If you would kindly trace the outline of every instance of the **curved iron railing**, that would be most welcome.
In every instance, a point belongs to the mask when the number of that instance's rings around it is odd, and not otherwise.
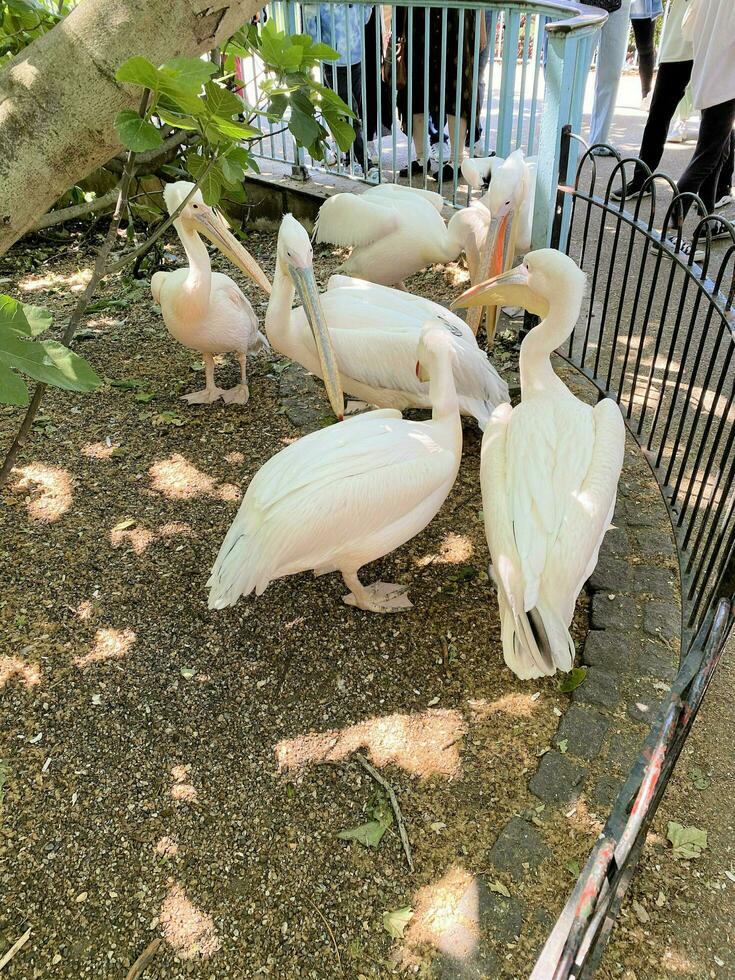
[[[682,601],[681,668],[579,879],[538,960],[531,980],[560,980],[591,976],[600,958],[657,807],[719,659],[734,620],[735,560],[735,375],[733,371],[735,274],[735,226],[718,216],[708,215],[697,195],[679,194],[674,181],[605,146],[615,159],[610,176],[599,178],[596,153],[566,127],[562,134],[559,181],[551,244],[572,256],[588,275],[589,293],[583,315],[561,354],[604,395],[619,402],[629,432],[638,442],[657,481],[671,521],[679,559]],[[633,211],[625,210],[628,183],[634,165],[644,166],[646,197],[636,195]],[[682,252],[681,212],[686,201],[701,217],[694,223],[690,256]],[[723,252],[715,251],[712,232],[727,232]],[[573,158],[581,146],[583,151],[576,167]],[[618,186],[623,192],[618,201],[612,197]]]

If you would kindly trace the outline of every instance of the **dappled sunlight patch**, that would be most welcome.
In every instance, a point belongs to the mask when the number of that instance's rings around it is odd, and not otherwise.
[[[232,484],[220,483],[214,478],[205,474],[180,454],[176,453],[170,457],[153,464],[148,470],[154,490],[171,500],[186,500],[201,497],[208,497],[229,502],[239,500],[242,491]]]
[[[91,277],[91,269],[82,269],[68,275],[63,275],[59,273],[50,273],[42,277],[29,277],[19,282],[19,289],[23,292],[30,293],[66,287],[70,292],[79,293],[85,288]]]
[[[328,761],[339,761],[356,751],[366,748],[373,764],[381,768],[393,762],[412,775],[424,777],[436,774],[452,777],[460,773],[461,767],[459,742],[466,732],[466,725],[460,711],[447,709],[428,710],[411,715],[397,714],[372,718],[341,730],[333,730],[322,733],[311,733],[280,741],[275,749],[279,770],[300,769],[310,764]]]
[[[176,883],[171,883],[167,895],[162,904],[159,917],[165,939],[179,957],[184,960],[210,957],[219,950],[221,944],[212,917],[199,909],[188,899],[182,886]]]
[[[467,536],[449,532],[444,537],[437,553],[422,556],[415,563],[421,567],[431,564],[456,564],[468,562],[474,551],[473,544]]]
[[[477,948],[479,937],[479,892],[477,882],[473,875],[460,866],[453,866],[438,882],[420,888],[415,894],[412,902],[414,913],[404,937],[404,951],[410,955],[411,951],[428,945],[461,963],[470,961]]]
[[[575,832],[581,834],[598,836],[603,830],[603,825],[599,818],[590,808],[585,797],[580,796],[564,811],[564,815],[568,822]]]
[[[173,799],[179,802],[194,803],[197,799],[197,792],[195,788],[189,780],[191,769],[191,765],[176,765],[171,770],[171,775],[174,781],[171,791],[171,795]]]
[[[162,540],[167,540],[178,536],[191,537],[193,533],[191,525],[184,522],[166,522],[156,532],[141,526],[128,526],[130,522],[126,521],[123,526],[113,527],[109,535],[110,542],[115,549],[123,545],[128,545],[135,554],[142,555],[152,543]]]
[[[39,463],[33,463],[13,470],[14,480],[13,487],[14,491],[28,491],[29,495],[26,506],[29,517],[33,520],[45,523],[57,522],[71,507],[73,495],[71,474],[63,468]]]
[[[225,455],[225,461],[231,464],[240,464],[245,461],[245,457],[243,453],[238,451],[234,451]]]
[[[107,460],[113,457],[116,450],[120,447],[120,443],[110,443],[109,445],[105,442],[86,443],[80,450],[82,455],[90,459],[103,460]]]
[[[94,607],[91,600],[83,600],[77,607],[74,614],[77,619],[81,622],[90,622],[94,613]]]
[[[75,658],[74,662],[75,666],[85,666],[94,663],[123,658],[129,651],[136,640],[136,634],[133,630],[128,628],[121,630],[110,628],[102,628],[96,632],[91,650],[88,654]]]
[[[664,951],[661,962],[662,967],[666,972],[666,976],[698,977],[702,975],[697,964],[693,963],[688,954],[680,949],[670,947]]]
[[[468,703],[473,723],[480,723],[498,714],[504,714],[513,717],[531,717],[538,705],[539,699],[534,700],[532,694],[517,692],[509,692],[492,701],[485,699],[470,699]]]
[[[177,856],[179,852],[179,846],[177,841],[171,836],[165,835],[155,844],[155,853],[166,858],[172,858]]]
[[[27,663],[15,657],[9,656],[0,656],[0,690],[10,681],[17,681],[24,684],[26,688],[31,688],[39,684],[41,680],[41,671],[37,665]]]

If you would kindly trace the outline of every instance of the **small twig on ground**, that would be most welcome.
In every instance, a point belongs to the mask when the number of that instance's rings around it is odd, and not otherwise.
[[[379,785],[384,789],[388,796],[398,826],[399,834],[403,848],[410,870],[413,871],[414,867],[410,843],[403,816],[394,790],[384,777],[373,767],[361,753],[355,753],[355,757],[359,762]]]
[[[0,960],[0,971],[8,964],[27,942],[31,934],[32,929],[28,928],[26,932],[10,947]]]
[[[316,904],[306,895],[306,899],[319,916],[324,924],[327,930],[332,942],[337,959],[340,972],[343,973],[341,958],[338,946],[332,929],[330,926],[328,921]],[[126,980],[133,980],[130,977]]]
[[[126,977],[126,980],[136,980],[142,975],[157,953],[162,941],[160,937],[152,941],[141,954],[132,965]]]

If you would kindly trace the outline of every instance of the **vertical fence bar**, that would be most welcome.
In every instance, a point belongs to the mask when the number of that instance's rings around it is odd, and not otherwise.
[[[397,81],[396,77],[397,67],[396,34],[396,9],[395,5],[391,7],[391,34],[392,38],[391,51],[391,77],[392,105],[394,108],[397,104]],[[397,154],[397,128],[394,121],[391,127],[392,143],[392,161],[393,183],[397,182],[398,178],[398,174],[396,162]]]
[[[381,74],[380,67],[382,62],[383,44],[383,26],[382,7],[376,5],[375,12],[378,21],[375,37],[375,56],[378,69],[376,73],[376,114],[377,136],[379,150],[378,173],[378,182],[382,182],[382,132],[383,128],[382,115],[382,101]],[[396,25],[392,23],[391,27],[393,32]]]
[[[360,33],[360,89],[362,125],[364,149],[364,162],[366,166],[363,177],[367,178],[370,167],[370,159],[369,144],[371,140],[372,129],[368,119],[366,74],[366,54],[365,33],[366,23],[363,17]],[[379,17],[379,6],[374,6],[370,19]],[[378,61],[378,80],[380,77],[380,65]]]
[[[517,119],[517,124],[515,148],[521,147],[523,130],[525,106],[525,94],[529,54],[530,34],[530,19],[531,15],[527,12],[524,16],[524,37],[523,41],[521,75]]]
[[[423,185],[426,189],[429,166],[429,64],[431,9],[427,6],[424,10],[424,50],[423,73],[423,93],[424,97],[423,116],[423,129],[422,140],[423,144],[421,152],[423,164]]]
[[[345,100],[350,109],[353,109],[352,72],[352,41],[349,16],[352,9],[351,5],[345,4],[343,8],[344,14],[345,42],[347,46],[345,54],[346,62],[344,69],[346,77],[347,89],[347,96]],[[350,176],[354,178],[355,174],[355,165],[354,140],[348,149],[348,167],[350,172]],[[362,16],[362,7],[360,4],[356,9]],[[342,155],[341,148],[337,144],[337,149],[340,154],[340,160]]]
[[[538,14],[535,19],[534,52],[534,71],[529,121],[529,126],[527,150],[528,155],[533,155],[534,143],[536,132],[536,119],[538,111],[538,92],[541,73],[541,60],[545,30],[546,18]]]
[[[440,83],[439,118],[436,123],[439,132],[438,155],[438,175],[439,193],[443,194],[444,139],[446,104],[445,96],[446,90],[446,63],[448,11],[445,6],[441,11],[441,47],[440,70]],[[428,132],[428,116],[425,121]]]
[[[520,30],[520,11],[513,9],[505,12],[501,70],[501,83],[498,119],[498,128],[496,144],[498,155],[507,156],[510,151],[513,123],[513,114],[515,99],[515,81],[517,62],[517,53]]]
[[[413,35],[414,9],[411,5],[407,10],[407,24],[406,35],[408,40],[407,45],[407,88],[406,111],[407,147],[407,170],[409,186],[412,186],[413,178],[412,168],[414,156],[413,147],[413,76],[414,54]]]
[[[479,70],[481,27],[481,20],[485,15],[484,10],[476,9],[474,13],[474,30],[473,63],[470,117],[468,122],[469,128],[469,156],[474,157],[475,134],[477,123],[477,117],[479,105]],[[470,196],[470,192],[468,188],[468,203]],[[486,41],[489,45],[489,37]]]
[[[486,111],[483,155],[487,157],[490,152],[492,107],[493,101],[493,93],[494,65],[496,53],[496,41],[498,21],[498,13],[492,10],[490,35],[487,42],[492,45],[491,48],[488,63],[488,72],[486,102]]]
[[[452,203],[456,205],[457,201],[457,188],[460,162],[464,147],[464,143],[460,139],[462,111],[463,77],[464,35],[465,8],[458,8],[455,12],[458,19],[457,42],[457,62],[455,104],[455,119],[454,132],[451,136],[453,169],[452,192]]]

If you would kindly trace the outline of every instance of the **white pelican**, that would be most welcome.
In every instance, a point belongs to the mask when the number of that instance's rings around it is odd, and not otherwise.
[[[261,468],[250,483],[238,513],[225,538],[208,582],[210,608],[217,609],[234,604],[240,595],[261,594],[273,579],[310,570],[320,574],[339,570],[350,592],[344,602],[372,612],[386,612],[412,606],[401,587],[379,582],[366,587],[359,582],[360,567],[392,552],[424,529],[439,510],[455,482],[462,452],[462,432],[452,366],[455,354],[449,333],[430,324],[423,329],[414,357],[414,369],[429,376],[432,417],[429,421],[408,421],[391,408],[372,411],[309,434],[276,454]]]
[[[575,648],[569,630],[577,595],[597,563],[599,549],[613,514],[624,452],[625,430],[619,407],[610,399],[602,399],[594,408],[578,400],[554,372],[549,355],[568,338],[579,315],[586,278],[570,258],[550,248],[530,252],[522,265],[465,292],[454,305],[465,307],[488,302],[512,302],[544,317],[522,342],[520,356],[521,405],[502,405],[494,412],[482,439],[481,482],[486,533],[499,600],[505,663],[523,680],[572,669]]]
[[[518,149],[504,159],[496,156],[463,160],[462,172],[471,187],[485,190],[479,202],[488,209],[492,218],[478,261],[478,278],[483,280],[511,267],[516,254],[525,254],[531,246],[531,239],[536,179],[536,158],[524,158],[523,150]],[[475,307],[468,316],[468,322],[476,335],[482,320],[482,307]],[[498,311],[488,310],[488,340],[492,341],[496,328]],[[506,231],[509,239],[506,246]]]
[[[321,303],[338,368],[341,388],[367,403],[382,408],[431,408],[430,388],[415,375],[416,351],[422,327],[428,320],[443,328],[450,337],[455,354],[454,373],[461,413],[475,418],[483,429],[495,405],[508,400],[508,388],[479,346],[471,331],[461,319],[442,306],[401,291],[344,276],[332,276],[326,292],[319,297],[312,267],[313,253],[308,234],[292,215],[284,216],[278,238],[276,270],[265,322],[266,335],[274,348],[315,375],[326,378],[307,318]],[[306,309],[292,309],[295,282]]]
[[[456,212],[446,225],[441,214],[445,202],[440,194],[398,184],[384,183],[370,188],[361,194],[339,193],[326,200],[320,210],[315,230],[315,240],[353,249],[342,269],[347,274],[386,286],[401,285],[403,280],[429,265],[455,261],[463,251],[467,252],[468,264],[474,269],[479,259],[479,249],[487,234],[490,216],[486,209],[476,205]]]
[[[201,194],[197,189],[174,223],[190,265],[171,272],[156,272],[151,279],[151,290],[154,301],[160,305],[165,325],[172,336],[187,347],[201,353],[205,370],[205,386],[203,390],[182,396],[188,403],[211,403],[222,397],[225,402],[245,404],[249,396],[246,371],[247,352],[259,350],[266,340],[259,331],[257,318],[249,302],[235,282],[224,274],[212,271],[207,249],[199,235],[200,231],[216,244],[220,250],[266,291],[270,293],[270,283],[254,259],[230,232],[226,222],[217,211],[205,204]],[[214,384],[214,354],[234,352],[240,362],[241,382],[232,389],[222,390]],[[163,194],[169,213],[173,212],[192,190],[191,182],[180,181],[166,185]]]

